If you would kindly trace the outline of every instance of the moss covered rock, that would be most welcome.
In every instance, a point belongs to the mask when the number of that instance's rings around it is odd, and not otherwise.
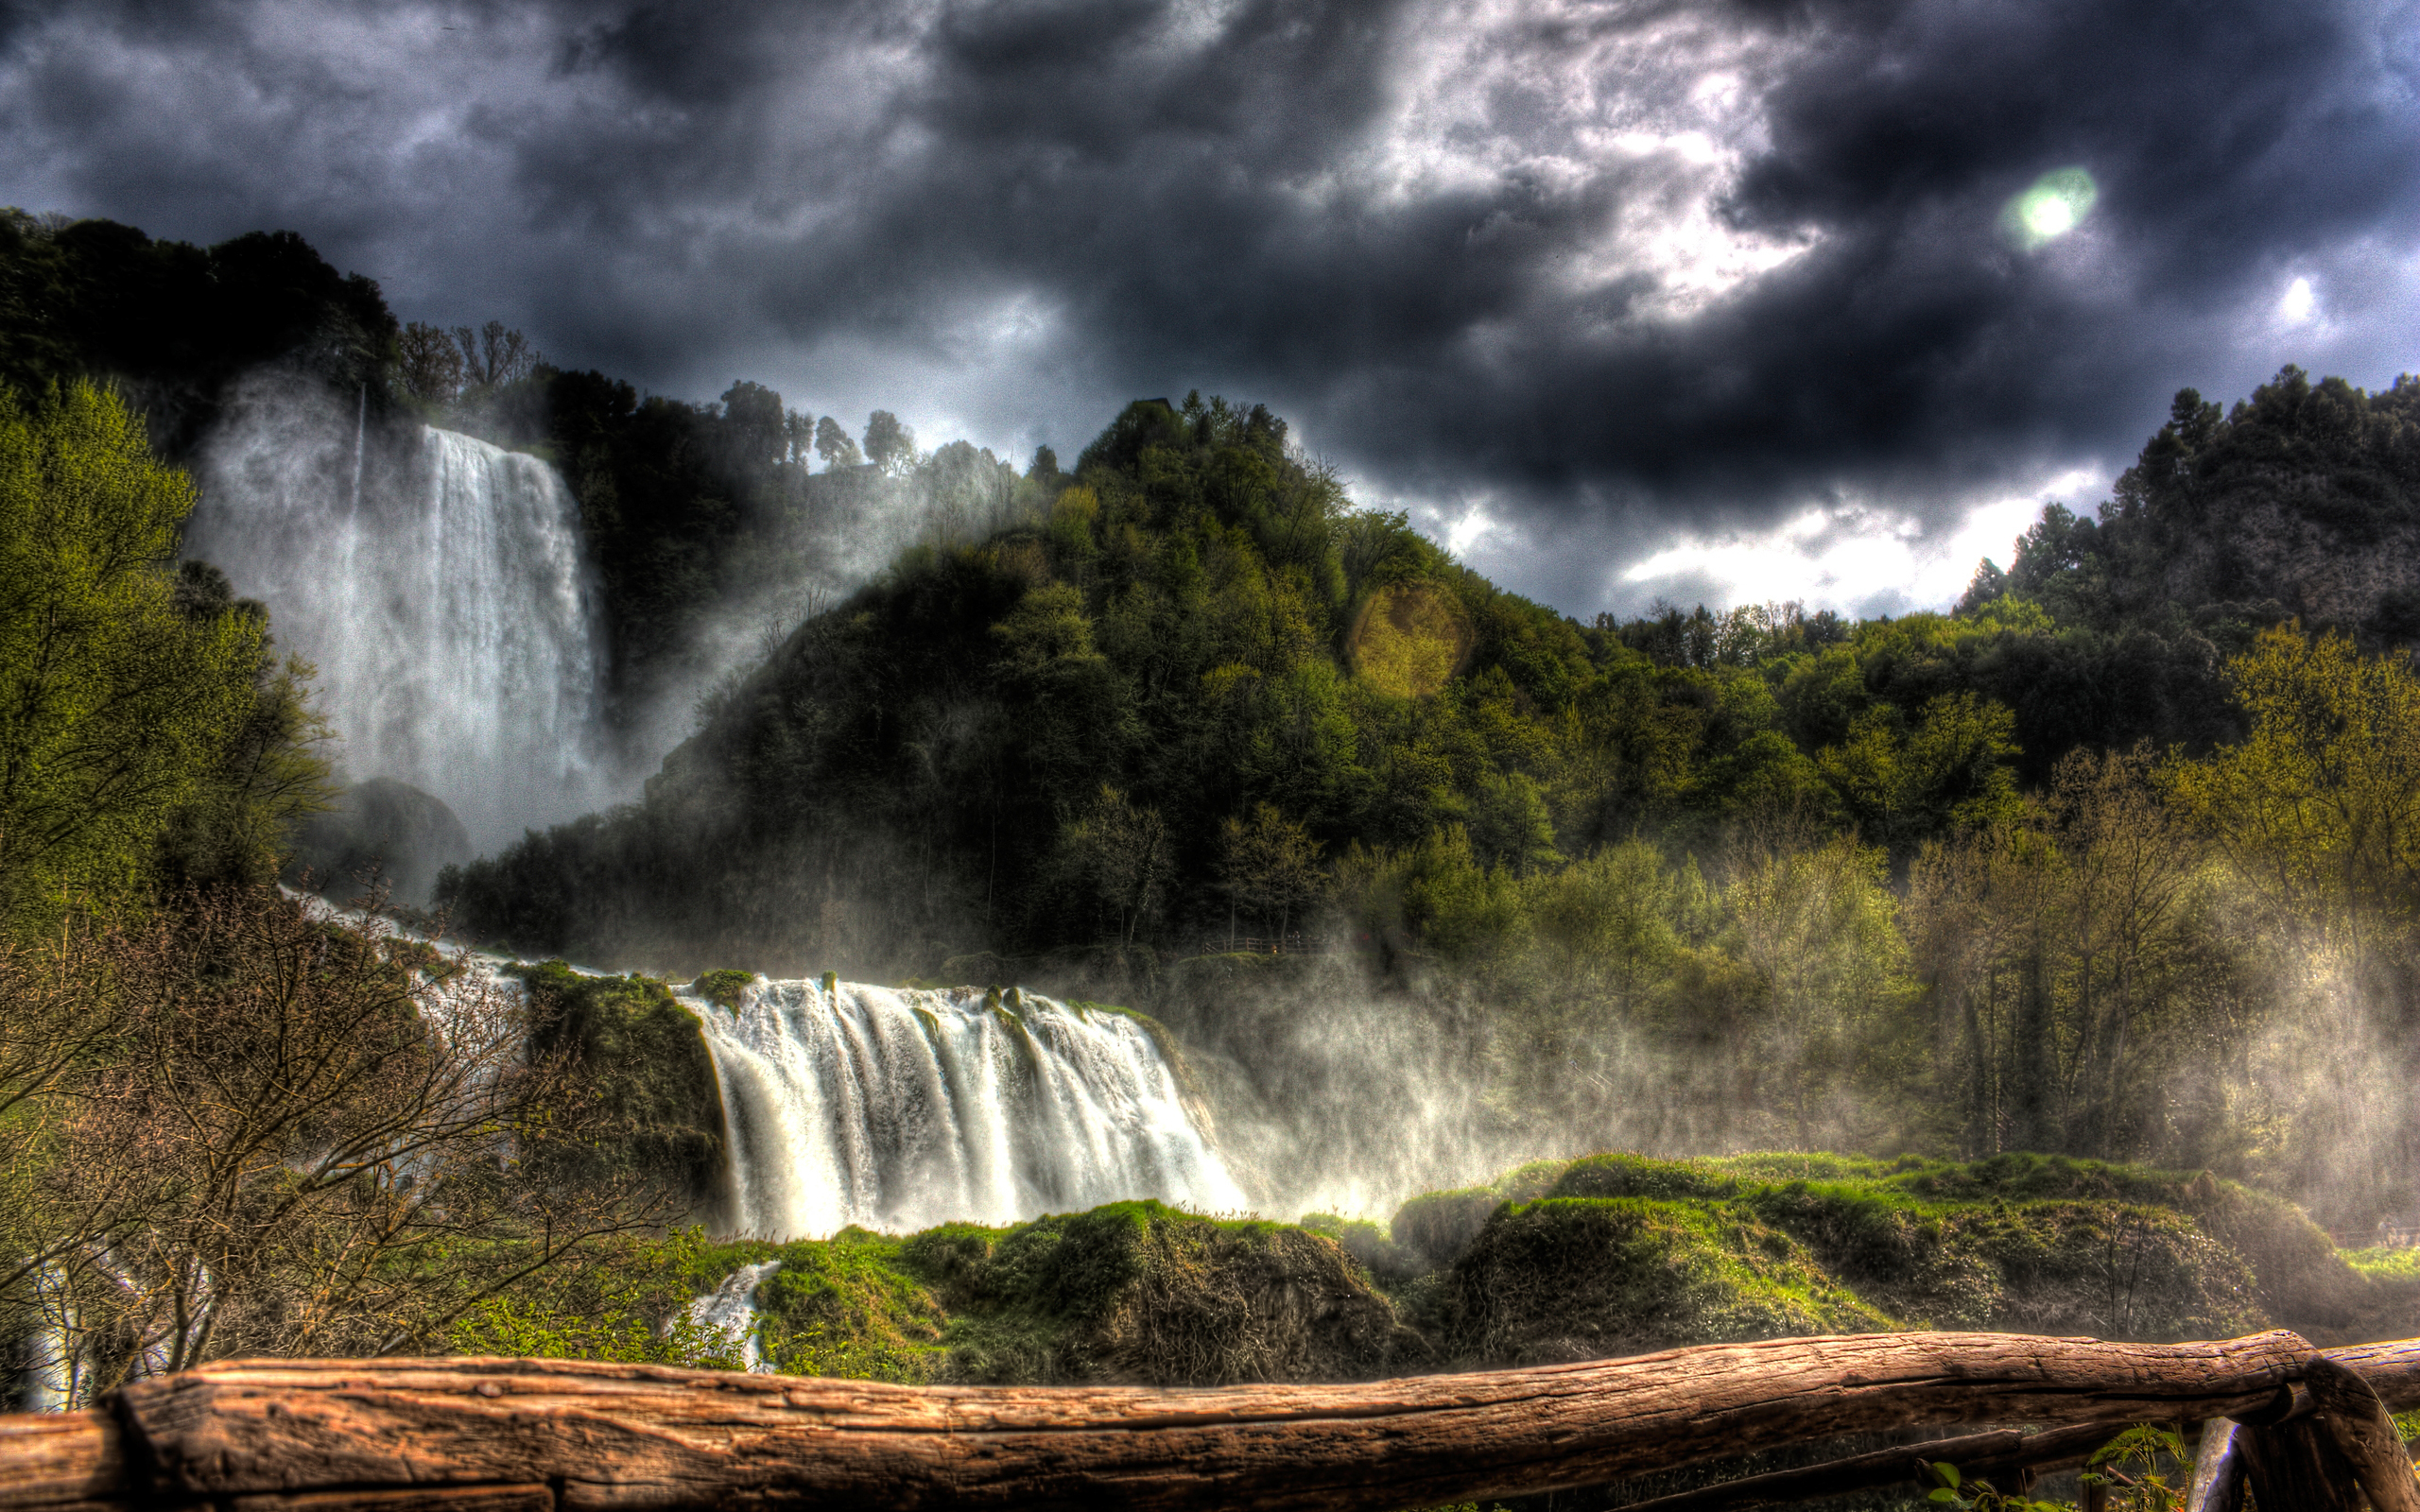
[[[1515,1167],[1487,1185],[1424,1194],[1403,1204],[1391,1222],[1391,1235],[1396,1244],[1425,1258],[1431,1267],[1450,1266],[1485,1227],[1490,1217],[1507,1202],[1524,1202],[1549,1194],[1571,1162],[1543,1160]]]
[[[714,1203],[723,1188],[726,1157],[718,1083],[697,1021],[661,980],[640,976],[588,976],[574,971],[560,960],[506,969],[524,983],[539,1014],[529,1048],[533,1058],[562,1055],[595,1108],[598,1135],[573,1160],[580,1177],[610,1177],[628,1175],[661,1183],[699,1209]]]
[[[1615,1198],[1551,1197],[1500,1208],[1455,1266],[1437,1318],[1454,1355],[1477,1365],[1515,1366],[1628,1354],[1687,1344],[1893,1329],[1901,1325],[1841,1284],[1792,1237],[1729,1205]]]
[[[2352,1270],[2297,1208],[2203,1173],[2177,1173],[2020,1154],[1969,1163],[1773,1153],[1678,1161],[1611,1153],[1521,1167],[1487,1186],[1421,1194],[1394,1215],[1393,1239],[1428,1256],[1444,1273],[1397,1290],[1467,1363],[1704,1342],[1863,1312],[1909,1326],[2086,1334],[2149,1340],[2223,1336],[2279,1323],[2329,1338],[2374,1332],[2380,1288]],[[1748,1278],[1715,1263],[1724,1253],[1755,1260],[1747,1275],[1761,1279],[1780,1259],[1754,1234],[1787,1238],[1792,1264],[1813,1268],[1790,1283]],[[1532,1325],[1521,1297],[1553,1291],[1547,1272],[1560,1263],[1574,1305],[1568,1329],[1541,1301]],[[1555,1218],[1527,1196],[1556,1202],[1644,1204],[1622,1220],[1572,1208]],[[1668,1278],[1642,1265],[1658,1247],[1668,1253]],[[1490,1300],[1483,1293],[1498,1280],[1521,1295]]]
[[[914,1382],[1027,1383],[1094,1382],[1208,1384],[1251,1382],[1356,1380],[1432,1367],[1436,1359],[1336,1240],[1291,1225],[1208,1219],[1151,1202],[1130,1202],[1000,1228],[952,1224],[899,1239],[850,1229],[831,1239],[745,1251],[781,1263],[757,1291],[765,1358],[784,1371]]]

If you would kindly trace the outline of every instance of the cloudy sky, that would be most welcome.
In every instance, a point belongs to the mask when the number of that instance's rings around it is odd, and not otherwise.
[[[375,275],[402,318],[522,325],[551,357],[700,400],[751,376],[815,413],[897,410],[928,444],[959,435],[1021,457],[1045,441],[1069,455],[1129,397],[1202,391],[1269,402],[1371,502],[1402,507],[1482,572],[1572,613],[1792,597],[1864,612],[1946,603],[2048,496],[2089,507],[2187,385],[2232,400],[2289,361],[2376,387],[2420,365],[2420,14],[2408,5],[2301,0],[1767,0],[1712,3],[1009,0],[996,4],[342,4],[313,0],[0,0],[0,203],[111,217],[199,242],[263,227],[299,230],[341,267]]]

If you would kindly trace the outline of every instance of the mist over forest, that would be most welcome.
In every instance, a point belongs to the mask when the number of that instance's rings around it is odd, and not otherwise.
[[[0,1332],[22,1401],[56,1407],[232,1354],[555,1354],[929,1382],[1325,1380],[1599,1356],[1683,1343],[1940,1325],[2173,1339],[2290,1325],[2325,1343],[2413,1333],[2420,1278],[2391,1241],[2420,1209],[2420,380],[2371,392],[2290,366],[2239,398],[2187,389],[2102,497],[2052,502],[1949,610],[1858,620],[1788,601],[1580,619],[1502,590],[1346,480],[1252,396],[1150,395],[1026,457],[801,409],[748,379],[700,404],[558,366],[505,322],[408,323],[290,232],[192,247],[112,221],[0,215]],[[1291,1343],[1228,1333],[1189,1292],[1146,1326],[1125,1287],[1209,1273],[1346,1297]],[[1122,1279],[1051,1291],[1052,1266]]]

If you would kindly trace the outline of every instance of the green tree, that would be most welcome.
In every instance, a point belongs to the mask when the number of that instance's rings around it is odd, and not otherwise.
[[[863,445],[867,459],[886,472],[896,474],[906,472],[915,461],[915,439],[912,432],[890,412],[877,409],[871,414],[864,434]]]
[[[1154,908],[1170,867],[1167,827],[1157,809],[1134,805],[1122,791],[1104,784],[1093,800],[1063,825],[1061,844],[1066,861],[1116,919],[1120,945],[1131,947],[1142,919]]]
[[[2249,738],[2200,760],[2173,762],[2164,772],[2169,794],[2214,838],[2272,907],[2331,936],[2360,956],[2408,932],[2420,906],[2420,683],[2407,656],[2362,656],[2349,637],[2336,632],[2309,638],[2290,627],[2269,629],[2228,670],[2253,727]]]
[[[2258,901],[2260,917],[2278,947],[2271,954],[2285,1014],[2273,1027],[2273,1055],[2296,1096],[2294,1133],[2279,1152],[2302,1190],[2365,1223],[2381,1211],[2403,1211],[2415,1198],[2411,1173],[2420,1153],[2420,1122],[2408,1092],[2420,1026],[2420,679],[2403,653],[2366,657],[2341,632],[2309,637],[2291,627],[2266,631],[2228,670],[2252,726],[2248,738],[2198,761],[2173,760],[2163,773],[2171,801],[2207,835]],[[2348,1162],[2337,1151],[2367,1147],[2377,1158]],[[2383,1076],[2377,1067],[2390,1057],[2402,1062],[2399,1074]]]
[[[153,460],[140,421],[112,394],[80,383],[30,409],[0,393],[0,916],[21,923],[72,893],[124,894],[140,885],[169,819],[228,751],[253,713],[265,630],[260,619],[230,608],[191,617],[180,611],[168,560],[196,493],[188,477]]]
[[[1230,949],[1234,942],[1234,909],[1242,908],[1260,918],[1275,917],[1280,949],[1292,913],[1317,898],[1325,878],[1318,864],[1322,845],[1311,837],[1303,822],[1287,818],[1277,808],[1266,802],[1255,804],[1249,819],[1230,816],[1220,826],[1218,875],[1231,904]]]
[[[814,435],[814,449],[829,470],[861,465],[863,458],[856,442],[850,437],[834,417],[827,415],[817,421]]]
[[[1817,761],[1824,775],[1863,824],[1868,837],[1898,852],[1922,837],[1952,827],[1975,829],[2013,816],[2019,802],[2011,760],[2018,751],[2012,738],[2014,720],[2005,706],[1963,690],[1928,700],[1912,730],[1895,706],[1879,704],[1856,715],[1842,743],[1821,751]]]

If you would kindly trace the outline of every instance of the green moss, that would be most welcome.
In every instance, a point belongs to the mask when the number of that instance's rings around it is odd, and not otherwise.
[[[1305,1214],[1298,1226],[1305,1230],[1334,1240],[1382,1285],[1400,1286],[1430,1268],[1424,1254],[1398,1244],[1374,1222],[1346,1219],[1331,1213]]]
[[[794,1243],[778,1249],[779,1267],[760,1283],[757,1293],[760,1346],[768,1362],[784,1373],[879,1380],[917,1383],[936,1379],[944,1358],[942,1341],[947,1314],[931,1292],[900,1263],[902,1241],[852,1228],[827,1241]]]
[[[605,977],[578,974],[561,961],[504,968],[524,983],[540,1016],[530,1045],[533,1057],[567,1056],[601,1128],[577,1154],[559,1156],[568,1176],[596,1178],[634,1172],[683,1194],[694,1207],[708,1202],[719,1188],[726,1158],[718,1085],[696,1019],[660,980],[641,976]]]
[[[698,977],[690,986],[690,991],[735,1014],[739,1011],[742,994],[756,979],[755,973],[744,971],[727,969],[708,971]]]
[[[782,1266],[759,1292],[768,1356],[781,1368],[874,1378],[1005,1383],[1090,1381],[1213,1383],[1241,1381],[1358,1379],[1427,1364],[1430,1357],[1336,1241],[1287,1225],[1203,1218],[1155,1203],[1135,1201],[998,1229],[957,1223],[896,1240],[857,1233],[781,1248]]]
[[[2406,1280],[2420,1281],[2420,1247],[2411,1246],[2374,1247],[2340,1251],[2340,1258],[2355,1271],[2375,1280]]]
[[[2298,1210],[2202,1173],[2174,1173],[2048,1157],[2009,1156],[1970,1164],[1796,1153],[1676,1160],[1609,1152],[1568,1162],[1547,1189],[1550,1198],[1685,1205],[1788,1235],[1827,1277],[1876,1312],[1920,1326],[1995,1329],[2153,1339],[2221,1336],[2280,1322],[2320,1329],[2347,1326],[2378,1305],[2378,1293],[2339,1260]],[[1394,1237],[1440,1261],[1471,1260],[1520,1205],[1505,1203],[1503,1188],[1551,1167],[1523,1166],[1488,1187],[1423,1194],[1395,1214]]]
[[[1450,1265],[1482,1229],[1491,1215],[1506,1202],[1529,1201],[1552,1193],[1573,1162],[1542,1160],[1514,1167],[1487,1185],[1422,1194],[1405,1203],[1392,1219],[1391,1233],[1396,1244],[1422,1256],[1435,1268]]]
[[[1477,1237],[1505,1199],[1489,1186],[1421,1194],[1403,1204],[1392,1217],[1389,1230],[1394,1243],[1424,1257],[1430,1267],[1449,1266]]]
[[[1455,1356],[1474,1363],[1517,1365],[1634,1353],[1682,1344],[1893,1329],[1896,1321],[1842,1286],[1791,1236],[1730,1205],[1627,1198],[1552,1197],[1501,1208],[1458,1263],[1438,1321]]]
[[[2252,1270],[2260,1309],[2278,1324],[2319,1334],[2356,1327],[2377,1299],[2362,1277],[2342,1262],[2327,1236],[2294,1204],[2203,1172],[2171,1171],[2063,1157],[2011,1154],[1963,1165],[1942,1163],[1888,1178],[1892,1184],[1927,1198],[1953,1200],[2098,1199],[2169,1208],[2188,1214],[2204,1232],[2237,1254]]]

